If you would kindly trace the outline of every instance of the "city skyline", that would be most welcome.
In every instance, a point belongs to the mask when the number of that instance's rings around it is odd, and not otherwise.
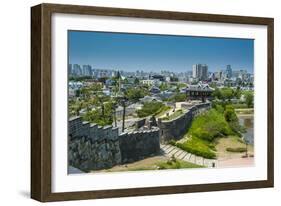
[[[193,64],[208,64],[208,72],[214,72],[220,70],[225,70],[227,65],[231,65],[233,70],[246,70],[250,73],[253,73],[254,44],[254,40],[246,39],[239,39],[200,37],[163,35],[133,34],[101,32],[68,31],[69,64],[91,65],[93,69],[106,69],[121,70],[130,72],[138,70],[148,72],[152,71],[159,72],[162,70],[168,70],[178,73],[192,71]]]
[[[191,69],[190,69],[183,71],[164,70],[155,70],[157,71],[149,70],[140,70],[142,69],[136,70],[117,69],[113,68],[101,68],[93,67],[93,66],[89,64],[85,64],[69,63],[69,67],[70,67],[73,69],[75,65],[78,65],[81,69],[81,71],[83,71],[83,67],[85,66],[89,67],[91,71],[98,71],[102,70],[107,71],[113,71],[118,72],[118,71],[122,72],[135,73],[136,71],[140,72],[151,73],[156,73],[161,74],[161,72],[168,72],[177,74],[186,73],[190,73],[191,76],[193,76],[193,66],[198,65],[198,64],[196,64],[192,65]],[[208,70],[207,69],[208,73],[212,73],[221,72],[227,73],[227,66],[229,66],[230,65],[225,65],[225,68],[220,68],[217,70],[210,71]],[[250,74],[254,74],[244,69],[236,69],[231,67],[232,72],[246,71]],[[207,64],[203,64],[201,65],[205,65],[209,66]],[[202,63],[198,63],[200,64]],[[232,66],[231,64],[230,66]]]

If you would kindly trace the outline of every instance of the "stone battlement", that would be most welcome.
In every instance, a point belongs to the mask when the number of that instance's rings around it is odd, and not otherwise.
[[[68,128],[68,132],[70,139],[80,137],[87,137],[93,140],[94,141],[101,141],[105,139],[114,140],[118,139],[118,128],[115,128],[111,126],[107,126],[103,127],[99,126],[96,124],[91,124],[88,122],[83,122],[81,118],[81,117],[70,118]]]
[[[161,138],[160,141],[163,143],[167,142],[173,139],[176,140],[180,140],[190,127],[192,122],[193,118],[199,114],[211,108],[211,104],[209,103],[201,103],[188,108],[188,110],[183,114],[174,119],[170,120],[164,120],[158,119],[158,126],[160,130],[160,134]]]
[[[183,137],[191,125],[193,118],[199,114],[211,108],[211,103],[201,103],[188,108],[187,112],[172,120],[166,121],[159,119],[157,123],[158,127],[153,127],[149,130],[127,132],[119,134],[118,129],[111,126],[102,127],[95,124],[91,124],[88,122],[83,122],[81,117],[76,117],[70,118],[68,123],[69,145],[68,157],[69,161],[69,165],[80,169],[86,171],[109,168],[115,165],[136,161],[160,153],[160,142],[167,142],[173,139],[177,140]],[[142,125],[145,120],[141,120],[139,124]]]
[[[95,124],[91,124],[88,122],[83,122],[81,117],[74,117],[69,120],[68,124],[69,144],[69,149],[68,153],[69,164],[84,171],[109,168],[118,164],[136,161],[149,156],[156,154],[160,151],[159,132],[159,128],[152,128],[151,130],[139,131],[118,134],[118,128],[110,126],[101,127]]]
[[[121,153],[123,163],[124,162],[132,162],[136,160],[142,159],[149,156],[157,154],[160,150],[160,139],[159,128],[154,128],[150,130],[138,131],[137,131],[126,133],[124,133],[120,134],[119,138],[119,142]]]

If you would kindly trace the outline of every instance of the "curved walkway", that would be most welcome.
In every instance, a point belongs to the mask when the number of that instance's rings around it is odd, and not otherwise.
[[[213,167],[213,162],[216,168],[217,164],[217,160],[210,159],[206,159],[202,157],[189,153],[179,148],[169,144],[161,144],[160,147],[166,157],[171,157],[174,155],[175,158],[178,159],[192,163],[203,166],[211,168]]]

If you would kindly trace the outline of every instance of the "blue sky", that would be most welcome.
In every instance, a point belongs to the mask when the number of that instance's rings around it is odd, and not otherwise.
[[[74,64],[90,64],[93,68],[112,69],[128,71],[134,71],[138,70],[149,71],[155,71],[168,70],[176,72],[184,72],[192,70],[192,65],[198,63],[207,64],[209,67],[209,71],[216,71],[219,69],[225,69],[227,64],[231,65],[233,70],[245,69],[252,73],[254,60],[254,40],[246,39],[216,38],[184,36],[157,35],[139,34],[115,33],[106,32],[68,31],[69,52],[69,63]]]

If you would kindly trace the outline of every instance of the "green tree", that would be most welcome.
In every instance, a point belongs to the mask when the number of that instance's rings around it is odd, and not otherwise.
[[[224,107],[220,104],[215,104],[214,107],[218,112],[223,113],[224,113]]]
[[[134,83],[135,85],[139,85],[140,82],[138,78],[135,78]]]
[[[127,90],[125,95],[128,100],[133,102],[137,102],[139,99],[144,97],[144,96],[149,94],[149,92],[143,88],[139,87],[135,88],[130,88]]]
[[[114,103],[110,101],[110,102],[103,103],[100,107],[97,107],[94,109],[86,112],[82,117],[84,121],[88,121],[92,123],[95,123],[101,126],[110,125],[112,125],[114,116]]]
[[[76,90],[75,91],[75,97],[79,97],[81,93],[81,91],[82,90],[78,89]]]
[[[222,97],[221,90],[219,88],[215,88],[215,89],[212,94],[213,96],[214,97],[218,99],[222,99]]]
[[[80,115],[80,111],[83,107],[82,103],[83,104],[81,101],[77,100],[78,101],[73,102],[72,101],[69,105],[70,114],[73,115],[78,116]]]
[[[91,93],[91,89],[88,87],[85,87],[81,88],[81,95],[84,97],[82,98],[88,99],[90,97]]]
[[[249,92],[245,95],[246,99],[246,103],[249,108],[253,107],[254,101],[254,97],[253,92]]]
[[[228,104],[225,108],[224,115],[226,121],[229,122],[233,122],[238,121],[238,118],[236,114],[233,106],[229,105]]]
[[[167,90],[169,87],[167,83],[161,83],[161,85],[159,87],[160,90],[163,91]]]
[[[204,140],[211,141],[213,141],[216,137],[233,134],[233,132],[225,119],[223,114],[218,112],[214,109],[212,109],[207,112],[203,114],[196,117],[192,123],[189,133],[190,134]]]
[[[229,100],[233,98],[234,97],[234,93],[233,89],[229,88],[222,88],[221,91],[221,98],[224,100]]]
[[[240,87],[238,86],[234,92],[234,96],[238,99],[240,99],[242,93]]]

